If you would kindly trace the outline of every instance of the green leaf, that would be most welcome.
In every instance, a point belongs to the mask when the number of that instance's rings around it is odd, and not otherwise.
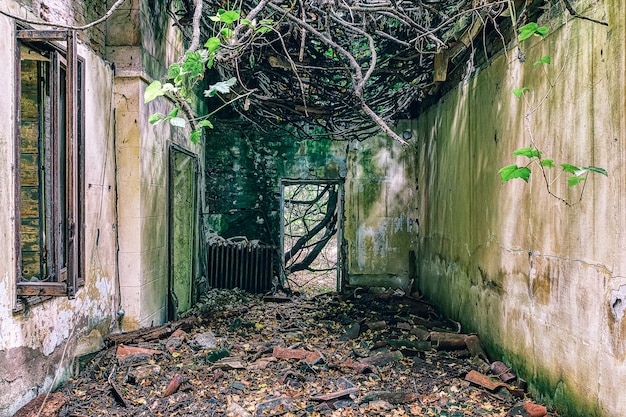
[[[196,144],[199,142],[202,133],[201,130],[193,130],[190,135],[189,139],[192,143]]]
[[[523,87],[521,88],[512,89],[511,91],[516,97],[520,98],[524,92],[528,92],[532,91],[527,87]]]
[[[175,79],[179,76],[181,72],[181,68],[179,64],[175,63],[171,65],[170,66],[168,70],[168,79]]]
[[[216,51],[216,50],[220,49],[220,42],[219,38],[215,37],[211,37],[205,42],[205,46],[209,51],[210,52]]]
[[[536,158],[541,158],[541,152],[533,148],[529,147],[524,147],[526,148],[520,148],[516,150],[513,152],[513,156],[525,156],[529,158],[538,157]]]
[[[160,81],[156,80],[146,87],[144,94],[144,103],[147,103],[155,99],[160,96],[164,96],[165,92],[162,85]]]
[[[229,28],[223,28],[220,32],[220,33],[224,38],[228,38],[232,37],[234,32]]]
[[[203,120],[197,125],[200,127],[207,127],[212,129],[214,127],[212,123],[208,120]]]
[[[543,26],[536,28],[536,34],[537,34],[542,37],[542,38],[546,36],[549,31],[548,27],[544,26]]]
[[[551,64],[551,57],[547,55],[542,57],[541,58],[541,59],[537,61],[534,62],[533,65],[534,66],[546,64],[547,65]]]
[[[265,26],[261,26],[255,31],[260,34],[264,34],[269,32],[273,29],[271,27]]]
[[[219,82],[210,86],[209,89],[204,91],[204,97],[212,97],[219,92],[220,93],[229,93],[232,86],[236,84],[237,80],[233,77],[226,81]]]
[[[555,165],[552,159],[544,159],[546,160],[541,160],[541,165],[550,168],[554,168],[555,166]]]
[[[589,166],[589,167],[582,168],[590,172],[597,173],[604,175],[608,177],[608,173],[605,169],[593,166]]]
[[[186,122],[183,118],[179,117],[174,117],[170,119],[170,124],[173,126],[183,128],[186,126]]]
[[[248,19],[242,19],[241,18],[240,23],[244,25],[248,25],[252,23],[252,21]]]
[[[150,124],[155,125],[162,121],[166,117],[162,114],[160,113],[156,113],[149,116],[148,120]]]
[[[205,68],[202,55],[199,52],[195,51],[186,54],[183,62],[182,69],[193,77],[197,77],[203,74]]]
[[[227,24],[230,24],[236,21],[240,18],[240,12],[238,11],[227,11],[222,14],[220,14],[220,21]]]
[[[531,22],[519,28],[518,41],[522,41],[527,39],[534,35],[537,36],[545,37],[549,30],[547,27],[543,26],[539,27],[536,22]]]
[[[177,116],[179,109],[179,107],[175,107],[168,115],[169,118],[173,118]]]
[[[531,174],[531,170],[527,167],[519,167],[514,164],[507,166],[500,169],[499,172],[501,174],[502,184],[512,179],[516,178],[520,178],[527,182]]]
[[[575,174],[580,168],[570,164],[560,164],[564,171],[568,173]]]
[[[586,177],[576,176],[571,176],[569,177],[568,178],[568,187],[572,187],[586,180]]]

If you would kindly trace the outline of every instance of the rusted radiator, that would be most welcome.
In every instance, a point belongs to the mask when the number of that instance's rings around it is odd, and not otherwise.
[[[247,246],[235,244],[210,244],[207,249],[207,265],[209,286],[213,288],[224,288],[228,289],[239,288],[254,293],[262,293],[271,289],[272,285],[274,247],[263,245]]]

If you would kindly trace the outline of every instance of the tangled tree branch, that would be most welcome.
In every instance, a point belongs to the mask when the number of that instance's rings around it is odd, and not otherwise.
[[[412,106],[435,93],[440,79],[434,78],[436,56],[445,77],[449,61],[459,66],[463,51],[471,49],[475,38],[486,32],[489,26],[496,29],[497,38],[505,40],[498,26],[511,20],[506,14],[528,18],[528,10],[539,10],[545,0],[420,0],[416,1],[400,0],[240,0],[237,13],[241,16],[226,27],[219,19],[223,2],[216,0],[203,0],[203,16],[201,20],[201,42],[218,37],[221,42],[213,63],[221,79],[237,78],[240,88],[250,93],[245,102],[234,102],[234,108],[244,118],[254,123],[260,130],[290,129],[300,136],[338,140],[364,139],[382,130],[401,144],[407,143],[394,132],[393,125],[397,119],[408,117]],[[187,27],[189,39],[193,28]]]

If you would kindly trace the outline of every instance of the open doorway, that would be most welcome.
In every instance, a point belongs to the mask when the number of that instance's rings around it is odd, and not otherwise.
[[[343,182],[338,180],[281,180],[281,212],[282,216],[281,231],[283,276],[282,281],[292,289],[312,295],[341,289],[343,276],[343,252],[342,248],[343,234]]]

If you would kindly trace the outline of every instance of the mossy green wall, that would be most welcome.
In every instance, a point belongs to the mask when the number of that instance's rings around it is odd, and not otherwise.
[[[519,62],[516,49],[494,60],[489,67],[458,87],[411,125],[418,133],[416,178],[419,185],[418,287],[454,319],[462,322],[466,331],[478,332],[493,358],[504,360],[530,381],[533,391],[565,416],[626,416],[626,402],[620,388],[626,379],[626,322],[618,309],[626,279],[626,258],[622,255],[626,244],[626,173],[623,165],[626,160],[626,78],[624,26],[625,6],[618,0],[576,2],[579,13],[610,22],[608,27],[578,19],[546,21],[551,33],[544,40],[532,39],[523,43],[525,62]],[[539,171],[533,173],[529,185],[518,179],[502,185],[498,172],[501,166],[525,161],[511,156],[512,151],[534,143],[544,152],[545,157],[580,166],[596,165],[607,169],[609,177],[594,175],[588,179],[581,202],[570,208],[549,195]],[[553,184],[554,193],[576,202],[582,187],[569,190],[563,178]],[[552,56],[552,65],[544,68],[532,66],[543,54]],[[510,90],[525,86],[533,90],[518,100]]]
[[[213,231],[223,237],[244,236],[250,239],[257,239],[267,244],[279,246],[280,214],[280,180],[284,178],[305,180],[322,179],[341,179],[346,177],[345,151],[346,145],[342,142],[300,140],[286,133],[269,135],[250,128],[250,124],[245,124],[226,121],[217,121],[214,129],[208,132],[206,140],[206,179],[207,183],[204,222],[209,231]]]
[[[206,169],[207,182],[205,224],[207,228],[223,237],[243,236],[279,246],[280,216],[280,180],[284,178],[305,180],[318,179],[345,179],[344,232],[347,276],[345,282],[352,285],[406,287],[409,281],[409,259],[415,236],[416,193],[413,173],[415,151],[402,146],[383,136],[374,137],[362,142],[320,141],[300,140],[286,133],[273,135],[263,134],[239,123],[218,122],[207,138]]]

